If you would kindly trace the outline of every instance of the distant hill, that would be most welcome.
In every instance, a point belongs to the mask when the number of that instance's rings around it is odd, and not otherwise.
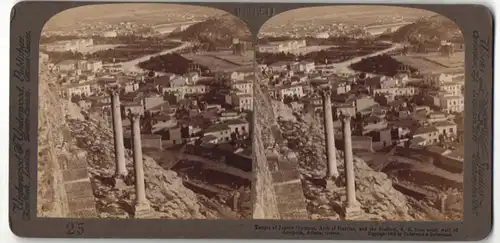
[[[241,40],[250,40],[251,34],[245,23],[232,15],[227,14],[221,16],[210,18],[202,22],[197,23],[189,27],[184,31],[170,34],[173,37],[180,38],[185,41],[197,41],[211,46],[212,48],[229,47],[232,43],[233,38],[238,38]]]
[[[390,35],[390,37],[393,41],[398,42],[408,41],[411,42],[423,42],[436,43],[445,40],[453,42],[462,43],[463,41],[463,36],[458,26],[451,20],[443,16],[439,15],[434,16],[420,19],[413,23],[402,27]]]

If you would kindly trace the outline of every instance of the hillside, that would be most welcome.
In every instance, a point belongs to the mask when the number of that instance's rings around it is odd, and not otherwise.
[[[233,38],[238,38],[242,40],[249,40],[251,34],[244,22],[232,15],[227,14],[219,17],[214,17],[190,26],[184,31],[170,34],[173,37],[180,38],[185,41],[197,41],[208,45],[213,48],[224,47],[231,46]]]
[[[38,135],[39,141],[38,194],[38,215],[52,217],[73,217],[70,210],[72,205],[78,205],[71,202],[67,195],[67,189],[64,185],[62,170],[74,168],[74,156],[85,163],[86,171],[85,176],[89,182],[88,199],[92,202],[86,202],[93,205],[95,214],[85,216],[91,218],[133,218],[133,204],[135,196],[134,181],[134,171],[132,159],[132,151],[127,149],[125,155],[129,175],[126,179],[127,188],[115,190],[110,179],[114,173],[114,156],[113,133],[109,124],[101,117],[88,115],[76,105],[60,98],[57,93],[58,87],[55,76],[42,68],[40,87],[40,110]],[[152,158],[144,155],[144,167],[146,190],[147,197],[155,212],[151,217],[167,219],[197,219],[238,218],[228,206],[213,199],[197,194],[183,185],[183,180],[176,172],[164,169]],[[60,168],[63,163],[69,168]],[[70,174],[79,172],[74,170]]]
[[[392,40],[396,42],[401,42],[405,41],[416,42],[416,41],[423,42],[429,42],[434,43],[438,42],[442,40],[446,40],[454,42],[463,42],[463,36],[459,27],[452,20],[440,15],[436,15],[431,17],[421,19],[411,24],[402,27],[393,33],[391,35]]]
[[[270,100],[264,90],[256,93],[256,104],[259,104],[258,121],[266,155],[269,155],[273,147],[285,146],[297,153],[299,171],[300,171],[303,190],[306,198],[307,210],[311,219],[322,220],[339,220],[343,217],[341,207],[345,193],[342,176],[338,182],[339,190],[332,193],[324,190],[313,178],[324,173],[326,162],[324,135],[321,122],[315,118],[307,114],[300,115],[294,114],[290,108],[277,101]],[[428,207],[420,205],[394,188],[391,180],[386,174],[374,171],[364,160],[355,156],[354,161],[356,178],[357,198],[361,205],[364,220],[399,220],[403,221],[420,220],[426,220],[430,218],[429,214],[435,214],[433,210]],[[343,151],[337,150],[337,157],[339,173],[343,176]]]

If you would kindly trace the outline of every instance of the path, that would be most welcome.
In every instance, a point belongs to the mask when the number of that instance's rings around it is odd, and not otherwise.
[[[283,158],[267,157],[267,161],[269,164],[273,179],[273,184],[275,191],[280,215],[282,220],[293,219],[297,220],[302,219],[309,219],[309,215],[306,208],[307,208],[306,201],[297,164],[295,164]]]

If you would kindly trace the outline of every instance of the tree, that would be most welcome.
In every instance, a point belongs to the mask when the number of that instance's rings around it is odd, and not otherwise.
[[[163,100],[168,102],[170,104],[177,104],[177,97],[174,93],[170,92],[165,92],[163,96]]]
[[[71,100],[71,102],[76,103],[77,103],[83,98],[79,95],[72,95]]]
[[[283,99],[283,103],[287,105],[289,105],[293,100],[294,99],[290,96],[289,95],[285,95]]]

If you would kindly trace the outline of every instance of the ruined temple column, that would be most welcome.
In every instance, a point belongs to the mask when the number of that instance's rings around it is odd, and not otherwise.
[[[233,196],[233,211],[238,212],[238,202],[240,195],[241,194],[237,191],[236,191]]]
[[[140,121],[140,114],[130,114],[129,117],[131,121],[132,126],[133,146],[133,155],[135,175],[135,188],[136,192],[135,213],[135,217],[139,217],[150,210],[150,206],[148,201],[146,197],[146,193],[144,171],[143,163],[142,146],[141,136]]]
[[[439,197],[440,209],[441,213],[445,213],[447,209],[446,208],[446,204],[447,196],[448,195],[444,194]]]
[[[352,217],[353,213],[359,212],[359,206],[356,197],[354,165],[353,156],[352,146],[351,127],[351,116],[343,114],[341,117],[342,121],[343,129],[344,151],[344,159],[345,181],[346,187],[347,201],[345,205],[346,213],[346,218]]]
[[[327,162],[327,178],[336,178],[338,175],[336,160],[336,153],[334,132],[333,119],[331,99],[331,90],[329,88],[321,90],[321,93],[323,101],[324,119],[324,127],[326,140]]]
[[[111,112],[113,124],[114,139],[115,149],[115,158],[116,162],[115,177],[121,179],[127,175],[125,160],[125,150],[124,143],[122,122],[121,109],[119,94],[119,86],[111,86],[107,88],[111,98]]]

